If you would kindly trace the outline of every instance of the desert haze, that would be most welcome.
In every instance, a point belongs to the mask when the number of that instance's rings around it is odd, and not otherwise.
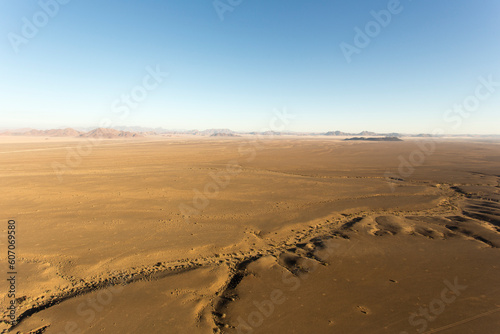
[[[282,136],[269,138],[246,135],[151,137],[124,133],[67,131],[63,133],[30,133],[42,137],[0,136],[2,191],[0,195],[2,231],[7,236],[8,220],[15,220],[17,249],[16,310],[9,309],[9,280],[2,279],[2,332],[31,334],[150,333],[499,333],[500,323],[500,147],[498,139],[405,139],[401,141],[344,141],[342,137]],[[7,263],[7,252],[2,250],[2,263]]]

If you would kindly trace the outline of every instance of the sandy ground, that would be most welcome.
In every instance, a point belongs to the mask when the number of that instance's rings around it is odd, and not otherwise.
[[[7,315],[9,282],[2,278],[0,285],[3,320],[0,329],[18,333],[325,333],[497,333],[500,325],[500,144],[495,142],[455,140],[387,142],[348,142],[327,138],[301,138],[287,137],[263,140],[251,137],[231,138],[166,138],[126,140],[63,140],[4,137],[0,139],[0,216],[2,224],[1,262],[7,279],[7,220],[16,220],[16,326],[12,326]]]

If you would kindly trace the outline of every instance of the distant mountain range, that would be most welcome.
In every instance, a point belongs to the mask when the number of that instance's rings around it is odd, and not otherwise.
[[[114,128],[78,129],[68,128],[60,129],[40,130],[27,128],[12,130],[6,130],[0,132],[0,136],[27,136],[50,137],[103,138],[109,139],[126,138],[136,138],[156,136],[190,135],[195,136],[224,137],[239,137],[243,135],[276,136],[284,136],[288,135],[299,136],[356,137],[349,140],[367,140],[376,141],[379,137],[381,141],[385,141],[389,138],[394,141],[402,137],[433,137],[433,135],[427,134],[378,133],[367,131],[363,131],[359,133],[352,133],[339,131],[319,132],[294,132],[290,131],[284,132],[269,131],[255,132],[238,132],[227,129],[186,130],[168,130],[163,128],[131,127],[116,127]],[[443,135],[435,137],[500,137],[500,135]]]
[[[61,137],[75,137],[80,135],[81,133],[78,131],[71,128],[65,128],[67,129],[63,129],[41,130],[31,130],[25,133],[24,135],[33,136],[40,136]]]
[[[0,133],[0,135],[23,136],[55,137],[70,137],[93,138],[106,138],[110,139],[115,138],[123,138],[144,137],[141,133],[122,131],[114,129],[109,129],[99,128],[86,132],[79,131],[71,128],[66,128],[62,129],[40,130],[32,129],[28,129],[8,130]]]
[[[145,136],[141,133],[125,131],[115,130],[117,129],[100,128],[98,128],[91,131],[84,133],[79,134],[79,137],[90,138],[128,138],[139,137],[143,137]]]

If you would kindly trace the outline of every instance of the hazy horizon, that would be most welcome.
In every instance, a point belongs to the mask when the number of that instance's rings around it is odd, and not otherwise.
[[[39,131],[56,130],[73,129],[82,132],[89,132],[98,129],[110,129],[122,131],[141,132],[155,131],[176,132],[207,131],[228,130],[235,133],[245,134],[246,133],[260,133],[272,131],[278,133],[289,133],[319,135],[323,135],[329,132],[334,132],[339,131],[348,135],[359,135],[365,132],[373,133],[377,135],[393,134],[413,136],[422,135],[451,136],[500,136],[500,134],[490,133],[456,133],[452,134],[446,133],[415,133],[396,131],[379,132],[366,129],[359,131],[345,131],[341,129],[333,129],[326,131],[296,131],[292,130],[274,131],[269,128],[265,128],[249,130],[237,130],[229,128],[218,127],[212,128],[193,128],[189,129],[167,128],[160,126],[155,127],[131,126],[123,125],[119,126],[103,127],[97,126],[71,126],[49,127],[31,127],[27,126],[23,127],[14,127],[10,128],[6,127],[0,127],[0,132],[16,131],[23,130],[41,130]]]

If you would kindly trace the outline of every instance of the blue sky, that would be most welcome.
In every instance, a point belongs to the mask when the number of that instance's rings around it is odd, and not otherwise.
[[[279,0],[221,0],[217,3],[227,9],[220,18],[212,0],[150,0],[136,1],[58,0],[25,1],[0,1],[0,128],[32,127],[39,128],[98,126],[103,119],[110,119],[113,125],[123,125],[185,129],[228,128],[241,131],[265,129],[273,117],[273,110],[284,108],[295,117],[286,129],[294,131],[327,131],[331,130],[423,133],[439,128],[448,133],[500,133],[500,85],[466,114],[448,110],[456,104],[473,101],[482,77],[500,83],[500,2],[493,0],[464,1],[425,0],[379,1],[325,0],[319,1]],[[347,62],[340,45],[346,43],[355,47],[355,28],[365,29],[374,18],[370,12],[388,11],[388,7],[395,8],[389,23],[372,31],[369,44],[358,49]],[[124,113],[118,113],[116,108],[123,95],[140,92],[148,69],[158,67],[169,75]],[[43,6],[53,10],[52,16],[43,13]],[[33,24],[37,32],[29,31],[28,24]]]

